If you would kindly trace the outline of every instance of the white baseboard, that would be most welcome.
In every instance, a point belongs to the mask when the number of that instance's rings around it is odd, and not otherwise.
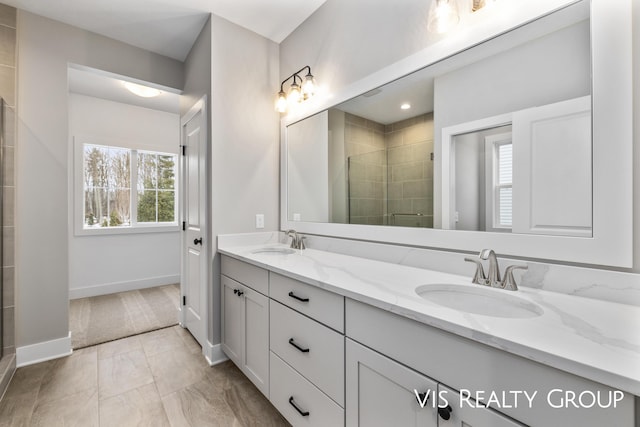
[[[222,350],[221,344],[212,345],[208,340],[203,348],[203,352],[207,361],[211,367],[227,360],[229,359]]]
[[[180,282],[180,275],[170,275],[166,276],[161,276],[129,281],[117,282],[109,283],[78,288],[69,289],[69,300],[95,296],[104,295],[120,292],[128,291],[178,283]]]
[[[71,333],[70,331],[67,337],[43,342],[16,348],[16,365],[18,368],[45,361],[67,356],[72,355],[71,338]]]

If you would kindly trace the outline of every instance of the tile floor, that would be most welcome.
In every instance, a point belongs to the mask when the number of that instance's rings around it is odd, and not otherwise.
[[[287,422],[268,401],[230,361],[211,367],[206,363],[199,346],[190,334],[179,326],[171,327],[78,350],[68,357],[45,362],[18,369],[4,397],[0,402],[0,427],[15,426],[77,426],[81,427],[172,426],[287,426]]]

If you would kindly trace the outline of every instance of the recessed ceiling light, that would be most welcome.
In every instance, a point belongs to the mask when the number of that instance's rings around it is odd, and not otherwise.
[[[160,90],[153,88],[129,82],[123,82],[125,88],[134,94],[141,97],[147,98],[156,97],[162,93]]]
[[[406,110],[411,108],[411,105],[408,103],[403,103],[400,107],[402,110]]]

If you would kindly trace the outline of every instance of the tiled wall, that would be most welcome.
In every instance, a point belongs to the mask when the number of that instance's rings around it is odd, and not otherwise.
[[[15,307],[15,279],[14,256],[15,237],[14,219],[15,197],[14,149],[15,139],[16,117],[15,113],[16,95],[16,8],[0,4],[0,95],[4,100],[3,121],[3,131],[4,139],[2,147],[3,199],[3,257],[2,262],[3,292],[2,296],[3,330],[3,356],[0,360],[0,396],[2,395],[15,369],[15,321],[14,317]]]
[[[348,160],[349,210],[349,223],[356,224],[394,225],[420,227],[433,227],[433,162],[430,157],[433,150],[433,113],[426,114],[391,124],[384,125],[347,113],[345,113],[345,154]]]
[[[421,227],[433,227],[433,161],[430,156],[433,151],[433,112],[385,126],[385,139],[388,152],[388,202],[387,209],[390,225]]]
[[[349,206],[349,222],[353,224],[365,224],[380,225],[384,223],[386,191],[386,165],[384,126],[380,124],[351,114],[345,113],[345,156],[348,160]]]

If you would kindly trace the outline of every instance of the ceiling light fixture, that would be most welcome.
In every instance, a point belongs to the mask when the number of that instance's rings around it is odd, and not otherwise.
[[[289,108],[293,107],[299,103],[307,100],[313,97],[316,92],[316,84],[314,76],[312,75],[310,66],[306,66],[282,81],[279,93],[278,93],[276,101],[276,110],[281,113],[285,113]],[[293,82],[290,86],[288,96],[284,89],[284,84],[293,77]],[[303,79],[299,74],[306,69],[308,71]]]
[[[130,82],[123,82],[123,84],[129,91],[138,96],[146,98],[156,97],[162,93],[160,90],[146,86],[141,85]]]
[[[407,110],[411,108],[411,105],[408,103],[404,103],[399,107],[403,110]]]

